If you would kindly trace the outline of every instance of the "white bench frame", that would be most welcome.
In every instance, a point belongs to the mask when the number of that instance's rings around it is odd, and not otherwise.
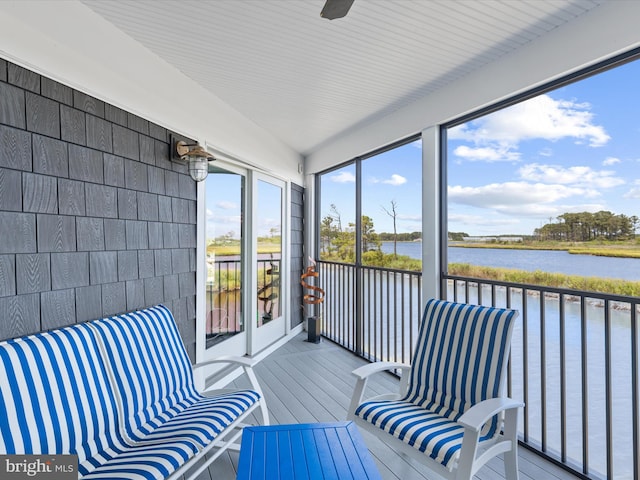
[[[239,390],[252,390],[259,398],[213,438],[208,444],[182,462],[177,455],[173,460],[180,465],[165,478],[172,479],[184,478],[191,480],[197,477],[228,449],[239,451],[242,429],[249,424],[245,423],[252,414],[260,412],[253,420],[262,420],[262,424],[269,425],[269,416],[263,392],[253,369],[256,362],[248,358],[225,356],[191,366],[194,382],[193,386],[202,396],[213,397],[226,393],[232,393]],[[100,359],[104,364],[103,374],[93,379],[90,375],[85,377],[88,382],[100,382],[100,389],[105,392],[113,392],[113,409],[109,418],[114,420],[110,429],[119,430],[123,443],[135,448],[137,441],[127,435],[125,425],[127,420],[124,416],[126,399],[119,390],[117,369],[111,361],[108,352],[108,346],[111,342],[105,343],[107,339],[99,334],[99,328],[92,322],[87,322],[84,330],[96,332],[95,343],[87,343],[85,349],[95,359]],[[208,391],[202,391],[196,379],[205,375],[196,376],[196,371],[206,373],[206,369],[222,365],[235,370],[241,368],[248,379],[251,387]],[[175,348],[182,348],[184,356],[184,369],[189,369],[186,352],[181,341],[175,343]],[[67,394],[62,400],[74,411],[73,399]],[[144,360],[136,356],[136,368],[144,368]],[[161,445],[168,441],[160,438],[146,445]],[[65,344],[58,342],[59,350],[72,350]],[[8,391],[12,387],[2,384],[2,391]],[[38,409],[32,403],[30,407],[34,412]],[[59,431],[62,436],[69,435],[64,431]],[[112,318],[95,321],[108,322]],[[215,405],[208,412],[215,412]],[[33,428],[28,426],[29,435]],[[13,435],[17,434],[17,430],[12,430]],[[40,400],[42,396],[37,396],[36,401]],[[72,349],[76,343],[71,342]],[[33,370],[29,365],[28,371]],[[17,451],[16,453],[30,453]],[[174,322],[173,327],[178,329]],[[21,383],[18,377],[16,382]],[[110,464],[108,460],[104,464]],[[99,426],[104,429],[104,425]]]
[[[213,365],[219,365],[228,364],[242,368],[251,385],[251,389],[255,391],[260,395],[261,399],[241,415],[222,432],[204,449],[197,455],[193,457],[167,479],[171,480],[179,478],[191,469],[214,448],[219,449],[184,479],[191,480],[196,478],[227,450],[240,451],[240,440],[243,428],[249,425],[243,421],[257,409],[260,411],[263,425],[269,425],[269,416],[263,393],[253,369],[255,362],[246,358],[231,356],[222,356],[215,359],[193,365],[194,376],[198,370],[207,368]],[[223,392],[220,390],[200,392],[205,396],[214,396]]]

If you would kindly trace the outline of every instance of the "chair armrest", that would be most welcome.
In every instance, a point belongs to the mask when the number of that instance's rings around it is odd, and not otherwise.
[[[504,396],[500,398],[494,398],[485,400],[473,406],[460,417],[457,422],[463,426],[477,432],[481,429],[484,424],[493,416],[505,410],[516,409],[524,406],[523,402],[517,401]]]
[[[395,369],[408,370],[411,368],[410,365],[402,363],[396,362],[381,362],[376,362],[362,366],[352,371],[352,374],[356,376],[360,380],[364,379],[373,374],[383,371]]]
[[[376,362],[359,367],[351,372],[357,379],[350,404],[347,419],[352,420],[355,418],[355,412],[360,403],[362,402],[368,379],[369,376],[387,370],[398,369],[402,370],[402,374],[401,378],[399,392],[392,396],[399,398],[406,393],[409,375],[407,374],[410,370],[410,365],[397,362]],[[378,397],[380,399],[390,397],[386,395]]]

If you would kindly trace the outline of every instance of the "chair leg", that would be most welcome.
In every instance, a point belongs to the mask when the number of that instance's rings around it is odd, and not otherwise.
[[[505,412],[504,436],[512,442],[512,448],[508,451],[504,453],[505,475],[506,480],[518,480],[519,476],[518,461],[518,442],[517,435],[518,409],[511,409]]]
[[[517,447],[515,446],[509,451],[504,453],[505,475],[506,480],[518,480],[519,476],[518,463]]]
[[[469,428],[465,428],[462,445],[455,477],[456,480],[471,480],[475,462],[479,438],[479,431],[475,431]]]

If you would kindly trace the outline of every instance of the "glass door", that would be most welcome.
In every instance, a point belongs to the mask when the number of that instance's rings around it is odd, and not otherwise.
[[[256,293],[254,306],[256,313],[254,327],[251,337],[251,353],[258,352],[285,335],[284,307],[287,296],[283,288],[283,275],[286,275],[284,248],[286,231],[285,224],[285,183],[254,172],[253,193],[253,235],[255,256],[254,269],[255,282],[254,286]]]
[[[247,271],[246,267],[247,249],[245,217],[247,174],[241,169],[216,162],[209,165],[209,171],[204,187],[204,283],[205,310],[197,327],[199,360],[224,354],[243,355],[247,353],[246,298]]]

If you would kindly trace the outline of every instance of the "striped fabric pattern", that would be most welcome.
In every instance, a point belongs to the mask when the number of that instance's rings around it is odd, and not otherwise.
[[[132,478],[163,478],[169,464],[172,472],[183,462],[176,461],[174,457],[189,458],[198,450],[187,441],[174,441],[163,447],[172,452],[173,460],[158,456],[157,452],[144,450],[127,444],[120,434],[116,400],[109,384],[109,373],[104,363],[95,333],[88,324],[82,324],[0,343],[0,454],[78,454],[80,474],[86,475],[108,460],[134,458],[145,464],[145,476]],[[162,465],[154,466],[160,457]]]
[[[138,312],[11,340],[0,342],[0,454],[78,454],[80,478],[89,479],[164,479],[204,448],[227,426],[260,399],[251,389],[211,398],[200,396],[194,389],[191,366],[171,313],[163,305]]]
[[[450,469],[455,465],[462,445],[463,427],[456,423],[458,418],[473,405],[483,400],[500,396],[504,382],[512,329],[517,312],[512,310],[456,303],[439,300],[430,300],[426,305],[412,362],[408,392],[404,399],[396,401],[372,401],[361,404],[356,411],[356,415],[420,450]],[[492,439],[498,432],[498,418],[494,417],[482,429],[480,442]]]
[[[78,325],[50,332],[42,333],[0,343],[0,453],[7,454],[73,453],[78,454],[80,463],[112,445],[122,445],[118,433],[116,403],[109,386],[108,374],[100,354],[94,332],[87,325]],[[77,408],[71,408],[69,404],[76,404]]]
[[[219,433],[259,400],[259,395],[250,389],[210,398],[202,396],[195,390],[190,362],[185,350],[172,314],[166,307],[160,305],[149,309],[91,322],[105,346],[109,363],[114,372],[114,379],[123,408],[124,431],[127,439],[139,445],[158,444],[176,438],[188,440],[200,449],[208,445]]]

